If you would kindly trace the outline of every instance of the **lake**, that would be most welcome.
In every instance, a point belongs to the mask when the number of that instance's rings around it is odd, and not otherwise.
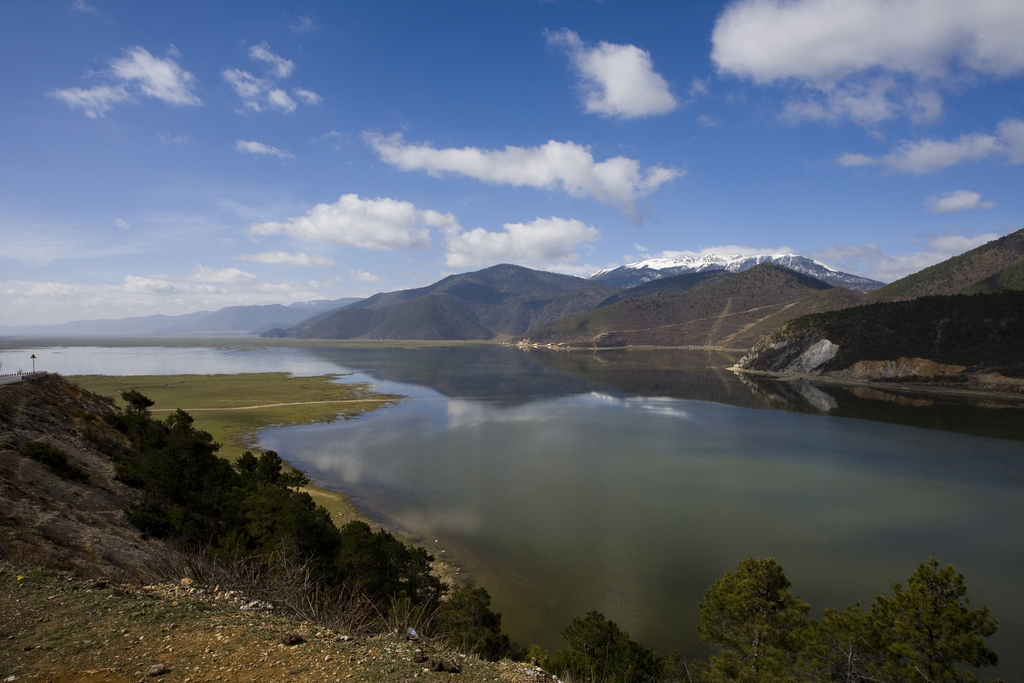
[[[597,608],[640,641],[662,651],[706,654],[695,635],[699,602],[707,586],[747,556],[775,557],[816,616],[824,607],[871,601],[896,581],[904,583],[920,561],[932,556],[965,574],[972,606],[990,605],[1001,629],[990,642],[1003,663],[992,673],[1010,681],[1024,679],[1024,534],[1024,412],[1019,408],[984,408],[954,398],[942,399],[742,379],[726,369],[736,355],[677,351],[561,353],[491,346],[397,348],[281,347],[240,350],[209,348],[35,348],[38,368],[70,374],[158,374],[277,371],[299,374],[350,373],[341,381],[368,381],[411,400],[346,422],[264,430],[259,439],[325,487],[349,493],[360,509],[448,558],[488,589],[512,639],[553,650],[565,646],[558,633],[575,617]],[[26,351],[0,351],[5,372],[12,369]]]

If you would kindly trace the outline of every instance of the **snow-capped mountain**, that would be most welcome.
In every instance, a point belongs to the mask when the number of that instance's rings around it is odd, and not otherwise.
[[[610,269],[599,270],[591,275],[589,279],[616,287],[627,288],[670,276],[712,270],[724,270],[735,273],[741,272],[762,263],[773,263],[816,278],[834,286],[839,286],[858,291],[868,291],[882,287],[884,283],[838,271],[816,260],[795,254],[746,256],[719,254],[710,254],[698,257],[660,258],[644,260]]]

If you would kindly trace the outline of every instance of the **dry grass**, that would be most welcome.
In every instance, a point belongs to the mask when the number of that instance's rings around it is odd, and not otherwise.
[[[462,669],[456,680],[465,683],[542,681],[545,677],[527,665],[505,661],[492,663],[454,653],[435,642],[413,641],[392,632],[370,638],[323,626],[312,620],[301,621],[275,610],[241,609],[237,598],[197,583],[187,589],[179,583],[138,586],[76,580],[70,575],[0,564],[0,680],[43,680],[55,682],[124,683],[147,680],[182,683],[272,681],[307,683],[372,681],[387,683],[452,680],[452,674],[429,670],[434,662],[456,663]],[[302,644],[287,646],[282,640],[289,635],[301,636]],[[162,666],[163,674],[146,677],[154,666]]]

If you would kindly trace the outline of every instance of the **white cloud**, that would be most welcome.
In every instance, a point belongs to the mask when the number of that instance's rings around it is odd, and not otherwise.
[[[293,113],[298,105],[284,90],[276,85],[277,80],[289,77],[295,69],[295,63],[270,51],[268,43],[264,42],[259,45],[252,46],[249,52],[250,58],[255,61],[261,61],[270,65],[270,70],[266,77],[260,78],[247,71],[237,68],[223,69],[221,75],[228,82],[243,101],[245,107],[257,112],[268,108],[277,109],[285,113]],[[294,88],[293,93],[307,104],[317,104],[323,99],[315,92],[301,88]]]
[[[114,223],[119,228],[127,230],[132,230],[131,225],[124,220],[120,218],[115,218]]]
[[[89,5],[83,0],[75,0],[72,4],[73,8],[84,13],[96,13],[97,9],[94,7]]]
[[[1009,163],[1024,163],[1024,121],[1016,119],[1007,119],[999,124],[996,136],[979,133],[964,134],[954,141],[928,139],[915,142],[905,142],[888,154],[878,157],[873,157],[858,153],[846,153],[837,160],[840,166],[849,167],[853,166],[880,165],[891,171],[921,174],[937,172],[965,161],[977,161],[992,157],[1007,156]]]
[[[240,69],[225,69],[221,72],[223,77],[232,87],[238,96],[242,99],[245,106],[258,112],[262,111],[261,100],[274,84],[268,79],[260,79],[248,72]]]
[[[697,123],[703,126],[710,127],[715,127],[720,126],[723,122],[722,118],[717,118],[707,114],[705,114],[700,116],[696,119]]]
[[[895,255],[886,254],[877,245],[867,244],[860,246],[832,246],[811,256],[841,270],[885,282],[890,282],[963,253],[1002,236],[994,233],[985,234],[968,236],[960,235],[928,236],[914,241],[920,248],[916,251]]]
[[[559,32],[545,32],[548,42],[564,48],[577,74],[586,112],[623,119],[637,118],[669,113],[679,105],[668,89],[668,85],[662,76],[655,71],[650,53],[633,45],[618,45],[602,41],[595,47],[587,47],[575,32],[565,28]]]
[[[295,102],[287,94],[284,90],[278,89],[272,89],[267,94],[267,100],[272,107],[278,108],[288,113],[293,113],[297,106]]]
[[[172,136],[169,134],[158,134],[158,138],[162,144],[166,145],[171,144],[182,146],[192,139],[184,135]]]
[[[375,283],[383,280],[379,277],[365,271],[359,270],[349,270],[348,273],[351,280],[361,282]]]
[[[242,153],[262,154],[275,156],[279,158],[295,158],[292,154],[281,150],[275,147],[269,146],[259,142],[249,141],[237,140],[234,146],[235,151]]]
[[[688,92],[691,99],[692,100],[709,95],[710,89],[710,77],[702,78],[698,77],[694,77],[692,81]]]
[[[273,68],[274,75],[278,78],[287,78],[294,71],[295,65],[293,62],[271,52],[267,42],[263,41],[260,45],[256,45],[251,47],[249,52],[250,58],[256,61],[263,61],[269,63]]]
[[[1024,163],[1024,120],[1016,119],[1006,119],[1000,123],[997,129],[997,134],[1001,141],[1005,152],[1008,156],[1009,163],[1016,164]]]
[[[750,79],[761,85],[788,83],[808,88],[813,94],[802,101],[791,103],[785,114],[788,118],[833,119],[847,117],[864,124],[901,116],[924,121],[940,117],[943,102],[936,88],[980,74],[1002,78],[1024,72],[1024,52],[1019,47],[1019,37],[1024,29],[1024,4],[1002,0],[862,0],[742,0],[729,5],[718,19],[712,37],[712,58],[720,72]]]
[[[298,33],[306,32],[315,28],[314,22],[309,16],[295,16],[294,21],[289,24],[289,26],[293,32]]]
[[[322,102],[322,97],[312,91],[301,88],[295,88],[292,92],[307,104],[312,105],[318,104]]]
[[[88,117],[93,118],[104,115],[108,111],[116,104],[121,102],[132,101],[132,98],[123,85],[114,86],[106,85],[98,85],[86,90],[75,87],[64,89],[57,89],[50,91],[47,95],[63,101],[72,108],[81,108]]]
[[[302,252],[292,254],[282,251],[272,251],[258,254],[240,255],[236,259],[267,264],[295,267],[328,267],[334,265],[334,260],[319,254],[310,255]]]
[[[236,268],[214,269],[199,265],[191,273],[171,275],[165,274],[129,275],[117,284],[83,284],[24,280],[0,282],[0,317],[6,320],[17,320],[21,324],[46,324],[74,320],[102,318],[119,318],[159,313],[171,315],[219,308],[232,305],[277,304],[316,299],[335,299],[348,294],[340,277],[318,281],[266,280]]]
[[[126,82],[114,85],[102,83],[89,89],[73,88],[51,90],[47,95],[63,101],[72,108],[80,108],[91,118],[102,116],[117,103],[135,101],[127,87],[132,86],[137,93],[178,106],[201,105],[201,100],[192,91],[197,81],[192,74],[183,70],[174,60],[155,57],[142,47],[136,46],[125,50],[126,57],[110,59],[111,71],[101,74]],[[171,55],[180,56],[172,46]]]
[[[124,80],[135,83],[145,96],[156,98],[168,103],[179,106],[190,105],[200,105],[201,101],[192,91],[196,78],[190,73],[181,69],[174,60],[155,57],[142,47],[137,46],[126,50],[127,56],[112,60],[111,65],[114,75]]]
[[[397,133],[387,137],[374,133],[363,133],[364,139],[384,161],[406,171],[423,170],[436,178],[447,172],[465,175],[488,183],[549,189],[559,187],[573,197],[592,197],[603,203],[614,206],[636,220],[640,219],[636,201],[653,192],[666,182],[685,173],[674,169],[655,166],[642,169],[639,161],[619,156],[596,163],[589,147],[569,142],[550,141],[541,146],[529,148],[506,146],[504,150],[484,150],[472,147],[436,149],[428,145],[405,144],[402,135]]]
[[[955,212],[971,209],[992,209],[995,205],[994,201],[982,201],[979,193],[963,190],[959,190],[940,196],[933,196],[928,198],[925,203],[931,213]]]
[[[503,225],[503,232],[489,232],[481,228],[463,232],[456,226],[445,231],[446,250],[446,265],[456,268],[468,268],[504,262],[543,264],[577,261],[579,256],[574,250],[580,243],[597,241],[600,237],[599,230],[578,220],[553,217],[536,219],[528,223],[507,223]]]
[[[836,161],[840,166],[847,167],[855,167],[875,164],[876,160],[866,155],[858,153],[845,153]]]
[[[320,240],[365,249],[380,250],[414,248],[427,249],[430,245],[430,226],[448,229],[459,226],[454,216],[433,211],[417,209],[412,203],[388,198],[364,199],[355,194],[342,195],[335,204],[318,204],[305,215],[289,219],[285,222],[253,223],[248,230],[252,235],[285,234],[305,240]]]
[[[934,140],[924,140],[912,143],[905,143],[893,152],[881,158],[880,162],[892,170],[916,173],[927,173],[936,172],[966,160],[976,161],[1000,153],[1000,146],[994,136],[977,134],[963,135],[956,141]]]

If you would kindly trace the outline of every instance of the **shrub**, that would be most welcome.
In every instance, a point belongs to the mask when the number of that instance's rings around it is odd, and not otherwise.
[[[661,680],[663,657],[646,646],[634,641],[614,623],[595,610],[591,610],[585,617],[578,617],[561,633],[570,646],[568,650],[558,652],[550,661],[550,666],[562,677],[570,676],[575,679],[619,683],[654,681]]]
[[[34,441],[29,441],[22,444],[21,452],[28,457],[41,463],[65,479],[88,480],[88,474],[83,470],[70,462],[63,451],[46,443]]]
[[[484,588],[468,586],[463,584],[450,591],[446,600],[441,603],[435,623],[436,631],[453,646],[465,652],[476,654],[485,659],[495,661],[509,655],[513,648],[511,641],[501,630],[501,614],[490,610],[490,595]]]

